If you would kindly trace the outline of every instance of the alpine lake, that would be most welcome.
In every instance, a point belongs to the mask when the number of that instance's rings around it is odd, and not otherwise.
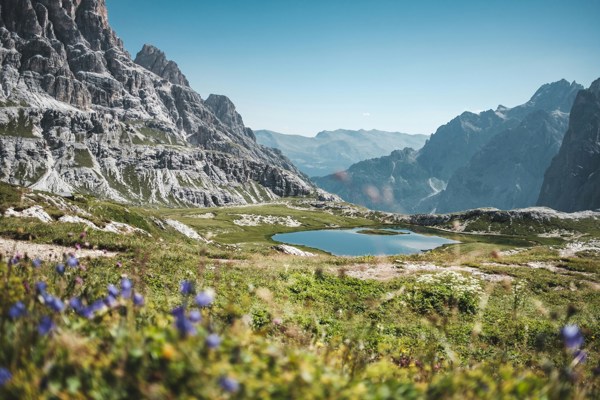
[[[436,236],[419,234],[405,229],[387,228],[373,228],[336,229],[315,230],[277,234],[271,238],[275,241],[290,245],[302,246],[317,249],[338,256],[364,256],[368,255],[381,256],[403,254],[403,255],[414,254],[434,249],[444,245],[455,244],[460,242]]]

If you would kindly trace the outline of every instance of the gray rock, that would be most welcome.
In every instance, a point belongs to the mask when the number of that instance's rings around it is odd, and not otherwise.
[[[11,183],[59,193],[83,192],[119,201],[192,206],[211,206],[253,203],[285,196],[301,196],[313,193],[316,189],[286,158],[276,151],[258,145],[251,130],[245,127],[233,104],[225,97],[212,95],[206,103],[191,88],[176,64],[168,60],[160,50],[146,45],[137,57],[138,65],[131,58],[109,24],[104,0],[0,0],[0,179]]]
[[[151,45],[145,44],[142,49],[137,55],[135,59],[135,63],[143,67],[174,84],[189,87],[189,82],[176,63],[167,59],[165,53]]]
[[[551,207],[558,210],[569,212],[600,209],[600,79],[598,79],[586,90],[579,92],[571,111],[569,127],[559,152],[546,171],[538,202],[539,205]]]

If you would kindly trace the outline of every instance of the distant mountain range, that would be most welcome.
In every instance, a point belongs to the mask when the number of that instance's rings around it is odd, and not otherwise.
[[[510,209],[535,205],[544,179],[544,174],[559,149],[568,124],[569,114],[577,93],[583,89],[581,85],[562,80],[541,87],[526,104],[511,108],[499,105],[497,109],[477,113],[465,112],[437,130],[420,151],[409,150],[395,151],[390,155],[357,163],[343,172],[313,179],[319,186],[349,201],[375,209],[407,213],[449,212],[481,207],[494,207],[502,209]]]
[[[351,165],[360,161],[389,154],[391,149],[401,149],[408,147],[419,150],[429,137],[425,135],[413,135],[404,133],[373,130],[344,130],[340,129],[333,131],[324,131],[319,133],[314,137],[308,137],[297,135],[289,135],[266,130],[259,130],[255,131],[257,142],[262,145],[278,149],[294,163],[305,174],[312,177],[323,176],[345,170]]]

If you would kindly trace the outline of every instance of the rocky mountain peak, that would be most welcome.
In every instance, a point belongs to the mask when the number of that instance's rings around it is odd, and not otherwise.
[[[545,84],[541,86],[524,106],[528,108],[532,108],[541,109],[549,112],[558,110],[562,112],[569,113],[576,95],[581,90],[585,88],[583,86],[574,81],[570,83],[565,78],[556,82]]]
[[[145,44],[135,58],[134,62],[161,77],[174,84],[189,87],[189,82],[178,66],[174,61],[168,60],[164,52],[154,46],[147,44]]]
[[[585,210],[594,210],[600,208],[600,78],[592,84],[590,88],[579,92],[571,110],[568,129],[558,153],[545,173],[544,181],[539,196],[538,205],[548,206],[557,210],[570,212]]]
[[[204,103],[215,115],[221,122],[230,128],[244,135],[249,136],[255,141],[255,137],[252,131],[244,126],[243,120],[241,116],[236,110],[234,103],[226,96],[222,95],[211,94],[205,101]]]
[[[0,0],[0,160],[0,181],[58,193],[82,192],[125,202],[202,206],[251,203],[287,196],[307,195],[315,189],[281,154],[256,144],[251,130],[245,127],[232,102],[224,96],[213,96],[205,104],[199,94],[192,90],[178,67],[156,48],[146,45],[138,59],[140,66],[134,62],[109,24],[105,0]]]

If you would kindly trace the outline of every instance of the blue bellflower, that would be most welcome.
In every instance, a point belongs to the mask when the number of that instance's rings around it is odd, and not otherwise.
[[[5,369],[7,368],[0,367],[0,387],[4,386],[12,379],[12,375],[9,370]]]
[[[27,315],[26,306],[20,301],[11,306],[9,310],[9,315],[12,320],[17,319]]]

